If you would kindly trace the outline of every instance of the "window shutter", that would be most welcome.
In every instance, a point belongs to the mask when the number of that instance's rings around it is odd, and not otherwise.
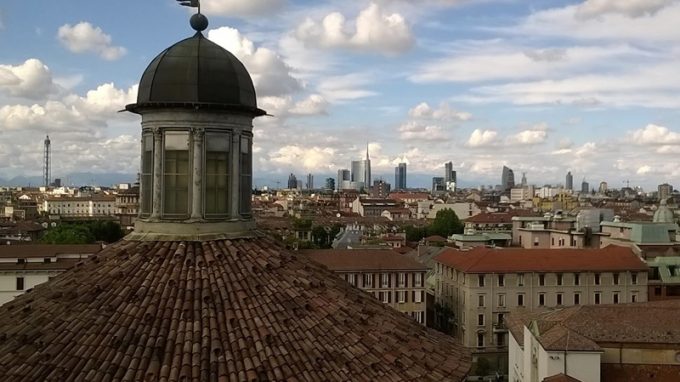
[[[416,292],[417,291],[412,291],[412,301],[415,302],[416,300],[415,296]]]
[[[405,285],[403,286],[408,287],[408,285],[409,273],[405,273]]]
[[[392,293],[393,292],[390,291],[386,292],[388,297],[388,303],[389,303],[393,302],[391,301],[392,297]]]

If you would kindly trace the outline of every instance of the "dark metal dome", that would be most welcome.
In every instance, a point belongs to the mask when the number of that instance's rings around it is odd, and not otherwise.
[[[257,116],[267,114],[257,107],[256,96],[252,80],[246,68],[233,54],[206,38],[198,31],[194,36],[178,42],[159,54],[148,66],[140,80],[137,103],[125,106],[128,111],[137,112],[144,108],[153,107],[181,107],[223,109],[245,112]]]

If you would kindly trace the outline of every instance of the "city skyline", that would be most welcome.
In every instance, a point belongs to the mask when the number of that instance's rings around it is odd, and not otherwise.
[[[364,142],[369,141],[373,175],[390,179],[397,163],[408,163],[409,180],[440,175],[443,163],[452,161],[462,184],[496,184],[502,165],[527,174],[534,184],[563,182],[567,170],[596,184],[605,179],[611,187],[620,187],[627,181],[650,190],[680,176],[672,158],[680,148],[680,116],[676,94],[680,87],[673,74],[680,61],[677,51],[680,40],[673,26],[680,12],[680,3],[658,1],[618,7],[607,1],[551,1],[535,4],[501,1],[470,2],[428,1],[416,5],[403,1],[353,3],[263,0],[257,2],[204,0],[204,10],[211,18],[206,36],[232,51],[253,74],[260,106],[272,115],[255,122],[254,177],[262,184],[284,180],[290,172],[331,176],[364,153]],[[129,7],[80,1],[61,4],[43,1],[0,4],[0,43],[13,48],[0,51],[0,164],[0,178],[42,175],[43,137],[51,136],[52,178],[79,172],[137,174],[139,167],[139,130],[131,116],[116,112],[134,100],[140,71],[162,45],[186,37],[186,11],[170,1],[158,0]],[[142,36],[126,27],[131,23],[144,23],[150,26]],[[338,25],[337,36],[327,26]],[[144,14],[158,15],[149,20]]]

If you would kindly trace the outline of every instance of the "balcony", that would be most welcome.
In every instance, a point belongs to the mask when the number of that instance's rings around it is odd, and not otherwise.
[[[504,333],[508,331],[507,327],[504,321],[500,321],[502,322],[495,322],[492,324],[494,333]]]

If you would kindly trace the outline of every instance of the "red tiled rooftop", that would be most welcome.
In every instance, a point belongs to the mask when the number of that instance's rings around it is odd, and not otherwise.
[[[441,236],[437,235],[432,235],[425,238],[424,237],[424,241],[429,242],[446,242],[447,240],[447,239]]]
[[[564,373],[560,373],[558,374],[544,378],[542,382],[581,382],[581,381],[571,376],[563,374]]]
[[[397,252],[391,249],[373,249],[369,250],[359,249],[337,250],[312,250],[302,251],[314,261],[321,264],[334,271],[364,271],[373,270],[377,271],[386,270],[420,270],[427,271],[428,268],[412,259]]]
[[[0,258],[8,258],[53,257],[62,254],[93,254],[99,252],[101,249],[101,245],[97,244],[84,244],[80,245],[60,244],[26,244],[24,245],[16,245],[0,246]]]
[[[648,271],[648,266],[634,254],[630,248],[611,245],[601,249],[549,249],[499,248],[476,247],[468,251],[461,251],[454,249],[449,249],[438,255],[435,260],[442,264],[467,273],[555,272],[560,271],[564,272],[591,271]]]
[[[108,247],[52,280],[40,285],[0,307],[0,373],[5,381],[59,381],[76,380],[109,381],[332,381],[386,380],[393,381],[460,381],[467,375],[471,361],[470,354],[452,338],[427,328],[347,283],[303,254],[292,255],[268,238],[195,242],[149,242],[121,241]]]

